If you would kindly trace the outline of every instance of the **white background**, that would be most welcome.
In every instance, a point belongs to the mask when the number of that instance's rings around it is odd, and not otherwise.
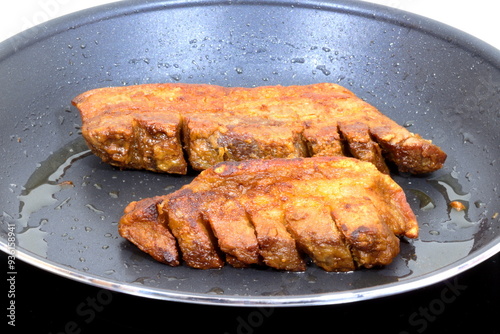
[[[500,49],[500,12],[497,0],[406,0],[364,0],[404,10],[425,16],[447,24],[471,34]],[[13,2],[5,1],[0,12],[0,42],[36,24],[73,12],[87,8],[116,1],[117,0],[18,0]]]

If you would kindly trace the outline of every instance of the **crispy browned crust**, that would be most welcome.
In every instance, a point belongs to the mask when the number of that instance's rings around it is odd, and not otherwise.
[[[129,240],[137,246],[143,251],[149,254],[157,261],[168,264],[172,266],[176,266],[180,264],[177,243],[165,221],[158,215],[157,205],[165,198],[161,197],[155,197],[142,200],[138,202],[132,202],[125,208],[124,213],[119,223],[119,232],[121,236]]]
[[[387,173],[386,159],[394,163],[400,171],[418,174],[432,172],[442,167],[447,155],[437,146],[402,127],[356,96],[350,91],[336,84],[323,83],[303,86],[268,86],[253,88],[226,88],[218,86],[193,84],[150,84],[122,87],[101,88],[86,92],[74,98],[73,104],[80,110],[83,124],[82,133],[92,151],[106,162],[122,168],[145,169],[157,172],[185,174],[189,163],[195,170],[203,170],[223,161],[239,161],[248,159],[291,158],[313,156],[329,156],[346,155],[374,163],[382,172]]]
[[[120,231],[127,228],[128,234],[120,233],[153,255],[164,251],[156,252],[151,248],[148,236],[152,233],[143,227],[144,216],[149,224],[147,228],[154,229],[155,223],[153,217],[158,217],[156,224],[169,228],[167,232],[176,238],[180,255],[188,266],[201,269],[220,268],[226,263],[239,267],[263,264],[280,270],[301,271],[306,269],[305,254],[326,271],[349,271],[361,267],[383,266],[389,264],[399,252],[399,235],[415,239],[418,235],[418,224],[402,189],[387,175],[379,171],[373,164],[346,157],[316,157],[311,158],[256,160],[221,163],[202,172],[190,184],[171,194],[141,201],[128,207],[120,223]],[[134,234],[134,222],[132,217],[137,217],[138,231]],[[146,235],[141,239],[137,235]],[[130,235],[137,236],[131,240]]]

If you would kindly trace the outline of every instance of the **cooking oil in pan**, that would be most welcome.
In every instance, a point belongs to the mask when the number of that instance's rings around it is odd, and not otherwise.
[[[433,199],[423,191],[418,189],[409,189],[409,191],[415,195],[415,196],[419,201],[419,207],[421,211],[429,211],[435,208],[436,206]]]
[[[448,213],[449,219],[445,222],[448,228],[469,228],[475,226],[477,222],[473,222],[468,216],[469,209],[471,198],[471,194],[464,191],[462,186],[459,182],[456,172],[453,171],[448,174],[443,175],[435,178],[429,179],[428,182],[442,194],[448,205]]]
[[[89,150],[82,138],[78,138],[52,154],[44,161],[39,166],[27,181],[22,192],[18,197],[20,201],[19,212],[19,217],[17,220],[17,238],[21,246],[39,255],[46,256],[47,245],[44,239],[46,233],[42,229],[43,225],[49,221],[45,218],[36,222],[30,220],[31,215],[44,207],[55,205],[60,201],[53,196],[57,193],[73,186],[71,182],[59,182],[64,175],[66,170],[76,161],[90,154]],[[58,204],[54,209],[60,209],[69,201],[69,197]]]
[[[456,172],[454,171],[449,173],[427,179],[425,183],[429,184],[442,195],[445,203],[445,208],[448,219],[440,221],[450,229],[463,228],[469,228],[475,226],[477,222],[473,221],[469,216],[469,210],[471,203],[477,208],[484,208],[485,204],[480,200],[472,202],[472,197],[471,193],[464,191]],[[418,202],[420,212],[430,212],[436,210],[443,211],[442,200],[432,195],[428,195],[434,192],[424,185],[420,185],[412,188],[406,187]],[[429,232],[435,235],[439,235],[439,231],[434,230]],[[440,217],[445,215],[438,214]]]
[[[451,262],[461,259],[468,255],[474,246],[474,237],[478,230],[481,217],[473,218],[469,215],[474,211],[470,208],[484,209],[486,205],[480,200],[473,200],[474,196],[463,186],[459,179],[459,174],[454,170],[445,174],[433,176],[422,182],[412,178],[407,179],[408,185],[404,186],[418,202],[418,208],[414,212],[419,215],[420,234],[419,238],[402,243],[402,251],[400,256],[398,269],[401,277],[416,275],[445,266]]]
[[[427,250],[440,251],[446,254],[445,258],[449,258],[449,250],[453,249],[453,253],[461,257],[465,256],[470,250],[470,244],[476,229],[471,227],[479,225],[468,217],[470,203],[477,208],[484,207],[481,201],[471,202],[471,194],[464,191],[456,172],[452,172],[429,179],[419,186],[409,189],[419,201],[421,212],[441,211],[434,216],[441,218],[428,231],[428,235],[412,242],[410,246],[414,250],[401,255],[406,264],[405,269],[399,272],[399,277],[415,274],[418,270],[413,262],[419,262],[428,255]],[[77,161],[91,154],[82,137],[78,138],[55,152],[42,162],[28,180],[20,197],[19,217],[17,221],[19,242],[22,247],[45,257],[47,253],[46,233],[43,225],[50,223],[48,219],[31,219],[32,214],[45,207],[52,206],[56,209],[64,209],[70,198],[59,200],[54,195],[74,186],[69,182],[60,182],[68,168]],[[443,207],[442,200],[429,195],[430,191],[426,184],[430,185],[442,195],[447,204],[457,201],[464,205],[464,210],[457,210],[450,207]],[[458,229],[467,229],[467,233],[461,233],[460,240],[452,238],[447,238]],[[87,208],[101,215],[101,210],[88,204]],[[118,197],[118,191],[108,194],[112,197]],[[86,227],[84,231],[90,231],[91,227]],[[94,184],[97,189],[102,187],[98,184]],[[409,185],[415,179],[410,178]],[[450,243],[449,247],[445,245]]]

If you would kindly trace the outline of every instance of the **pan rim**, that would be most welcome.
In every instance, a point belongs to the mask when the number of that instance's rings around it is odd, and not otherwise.
[[[26,251],[15,250],[16,258],[45,271],[79,282],[121,293],[161,300],[219,306],[253,307],[260,306],[283,307],[333,305],[350,303],[390,296],[419,289],[447,280],[476,266],[500,252],[500,235],[485,245],[479,255],[475,250],[462,259],[449,264],[439,270],[396,283],[389,283],[373,287],[357,289],[347,291],[315,294],[308,294],[297,296],[270,296],[214,295],[171,291],[158,288],[149,287],[143,288],[137,285],[104,278],[93,274],[83,274],[78,271],[46,259]],[[8,254],[11,252],[7,244],[0,240],[0,250]]]
[[[500,50],[489,44],[463,31],[432,19],[399,9],[369,2],[354,0],[303,0],[297,1],[287,0],[141,0],[132,0],[128,1],[118,1],[90,8],[65,15],[35,26],[17,34],[5,40],[0,43],[0,62],[7,58],[19,50],[27,47],[32,44],[51,37],[65,30],[74,29],[97,22],[111,19],[125,15],[138,14],[150,11],[174,9],[184,7],[202,7],[228,5],[234,6],[238,5],[255,6],[287,6],[297,8],[303,8],[332,11],[351,14],[391,23],[417,30],[459,46],[472,53],[480,53],[486,60],[496,67],[500,67]]]

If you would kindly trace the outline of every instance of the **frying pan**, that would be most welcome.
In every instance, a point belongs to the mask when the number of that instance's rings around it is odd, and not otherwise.
[[[203,304],[250,306],[267,305],[278,306],[335,304],[371,299],[417,289],[456,275],[496,254],[500,248],[500,201],[498,168],[500,164],[500,54],[498,50],[462,32],[416,15],[372,4],[349,1],[239,1],[201,0],[197,1],[130,1],[111,4],[63,17],[15,36],[0,45],[0,137],[4,158],[0,164],[1,203],[0,248],[21,260],[67,278],[121,292],[152,298]],[[118,235],[117,222],[125,205],[131,201],[173,191],[192,180],[195,174],[184,176],[163,175],[140,171],[121,171],[102,163],[89,152],[79,133],[81,120],[69,101],[81,92],[99,87],[162,82],[206,83],[227,86],[245,86],[306,84],[326,81],[338,83],[350,89],[394,120],[442,147],[449,155],[445,168],[430,175],[414,176],[395,173],[393,177],[403,188],[420,224],[420,237],[416,240],[402,240],[400,255],[388,267],[344,273],[328,273],[312,265],[303,273],[281,272],[271,269],[225,267],[220,270],[196,270],[183,266],[172,268],[156,262]],[[450,201],[459,201],[466,207],[461,212],[450,208]]]

